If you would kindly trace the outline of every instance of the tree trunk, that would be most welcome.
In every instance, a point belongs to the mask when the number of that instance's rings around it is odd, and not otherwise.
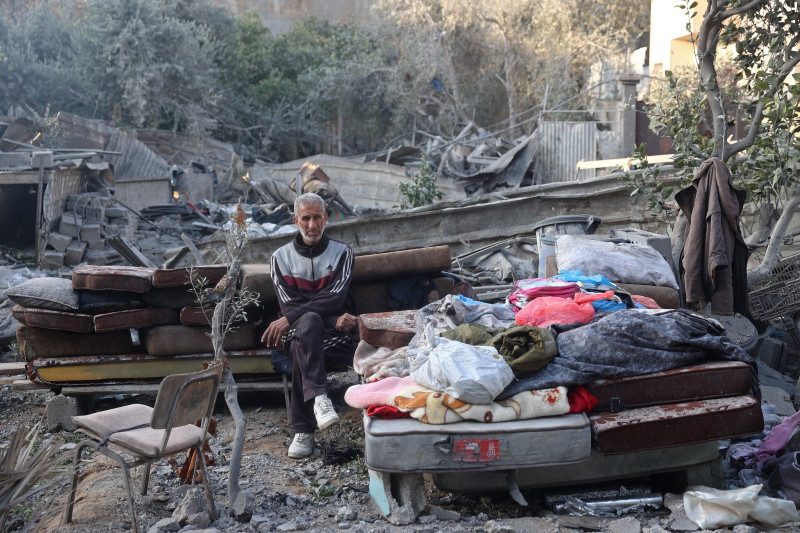
[[[783,238],[798,206],[800,206],[800,188],[796,188],[789,199],[786,203],[779,219],[771,233],[770,241],[765,252],[764,258],[758,266],[748,272],[748,285],[751,286],[760,281],[767,279],[780,258],[780,249],[783,242]]]
[[[233,378],[231,370],[226,366],[223,375],[223,383],[227,386],[224,395],[226,403],[235,423],[235,433],[229,465],[228,482],[228,506],[232,506],[241,491],[238,483],[240,472],[240,468],[243,452],[243,448],[245,437],[246,421],[242,411],[238,403],[238,388]]]

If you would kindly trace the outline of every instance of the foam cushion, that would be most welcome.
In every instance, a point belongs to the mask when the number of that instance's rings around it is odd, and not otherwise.
[[[179,323],[179,312],[173,309],[155,308],[144,308],[135,310],[121,311],[94,316],[94,327],[96,332],[108,331],[122,329],[147,327],[163,325],[175,324]]]
[[[172,325],[141,329],[140,334],[141,342],[148,354],[158,356],[169,356],[213,352],[212,342],[209,336],[210,328],[206,327],[177,325]],[[248,350],[257,348],[255,328],[252,324],[245,324],[227,334],[223,346],[226,351],[241,350]]]
[[[152,288],[153,273],[156,269],[143,267],[123,266],[106,266],[84,265],[75,269],[72,280],[72,287],[76,289],[124,291],[138,293],[144,293]]]
[[[132,339],[129,330],[122,330],[100,333],[78,333],[52,330],[30,326],[22,325],[17,329],[17,338],[21,352],[28,362],[35,357],[61,357],[91,355],[115,355],[129,353],[133,351]]]
[[[76,311],[79,307],[79,295],[73,288],[69,279],[46,277],[30,279],[5,291],[5,295],[15,303],[24,307],[54,310],[59,311]]]
[[[586,389],[599,400],[595,412],[603,412],[611,410],[612,398],[616,398],[624,409],[740,395],[748,393],[751,382],[750,367],[745,363],[737,361],[713,361],[707,363],[679,368],[651,374],[621,378],[596,380],[587,385]]]
[[[197,300],[193,292],[186,287],[171,287],[167,288],[155,288],[143,294],[142,299],[149,305],[153,307],[175,309],[179,310],[187,306],[192,306],[197,305]]]
[[[206,286],[214,287],[223,277],[227,273],[228,265],[222,264],[217,265],[209,265],[169,269],[157,269],[153,274],[153,287],[161,288],[166,287],[177,287],[187,285],[191,283],[191,272],[194,271],[199,278],[205,278],[206,282]]]
[[[48,329],[85,333],[94,331],[93,324],[92,315],[73,313],[45,309],[25,308],[16,304],[12,310],[12,315],[22,324]]]
[[[136,293],[119,291],[97,291],[83,290],[79,291],[79,312],[93,315],[141,308],[144,305],[141,299],[141,295]]]
[[[759,401],[748,395],[638,408],[620,412],[594,415],[589,418],[597,450],[605,455],[671,447],[759,433],[764,427],[762,412]]]
[[[394,349],[406,346],[416,332],[414,318],[416,310],[405,311],[387,312],[364,314],[359,316],[359,332],[361,340],[373,346]]]

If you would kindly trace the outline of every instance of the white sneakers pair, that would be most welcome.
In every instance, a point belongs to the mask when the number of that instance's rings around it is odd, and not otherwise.
[[[331,401],[326,394],[315,397],[314,412],[319,429],[324,429],[333,425],[339,422],[340,418],[336,412]],[[288,456],[292,458],[303,458],[308,457],[313,453],[314,445],[313,433],[296,433],[288,450]]]

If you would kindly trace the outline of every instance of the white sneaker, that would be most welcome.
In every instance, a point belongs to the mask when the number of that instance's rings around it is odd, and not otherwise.
[[[326,394],[315,397],[314,412],[319,429],[324,429],[339,422],[340,418],[336,412],[331,401]]]
[[[312,455],[314,447],[313,433],[296,433],[291,444],[290,445],[288,451],[288,456],[296,459],[305,458]]]

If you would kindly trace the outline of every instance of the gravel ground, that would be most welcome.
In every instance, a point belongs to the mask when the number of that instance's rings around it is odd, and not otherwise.
[[[544,492],[523,491],[531,507],[520,506],[506,494],[452,494],[438,490],[426,479],[428,505],[413,525],[393,526],[379,513],[367,493],[368,475],[363,460],[363,435],[360,412],[345,405],[342,398],[347,386],[356,382],[355,373],[341,373],[331,377],[331,395],[343,418],[342,423],[317,434],[317,447],[313,456],[303,460],[292,460],[286,456],[289,434],[282,393],[240,393],[240,403],[247,419],[246,441],[240,479],[240,486],[253,496],[252,516],[236,516],[227,505],[226,483],[234,426],[224,401],[220,398],[214,415],[219,423],[217,436],[212,440],[214,464],[208,468],[220,518],[209,524],[206,515],[190,517],[185,526],[175,517],[194,493],[190,486],[181,484],[168,460],[162,460],[154,467],[147,496],[139,496],[141,469],[133,470],[133,479],[138,517],[143,530],[153,533],[196,530],[238,532],[351,530],[355,532],[381,532],[414,531],[420,532],[605,531],[620,533],[659,533],[665,531],[693,531],[698,529],[684,517],[681,495],[666,496],[667,507],[618,518],[555,515],[544,508]],[[130,528],[129,510],[119,470],[113,462],[97,454],[82,463],[82,475],[72,525],[62,525],[56,517],[46,521],[43,530],[70,532],[97,531],[122,531]],[[0,387],[0,455],[15,427],[45,420],[46,403],[54,394],[48,391],[16,392],[8,385]],[[101,398],[95,408],[104,409],[130,402],[150,403],[152,396],[115,396]],[[69,448],[78,438],[70,432],[56,431],[56,435],[65,439]],[[741,525],[724,531],[749,533],[764,529]],[[800,529],[784,528],[780,531],[796,531]]]

